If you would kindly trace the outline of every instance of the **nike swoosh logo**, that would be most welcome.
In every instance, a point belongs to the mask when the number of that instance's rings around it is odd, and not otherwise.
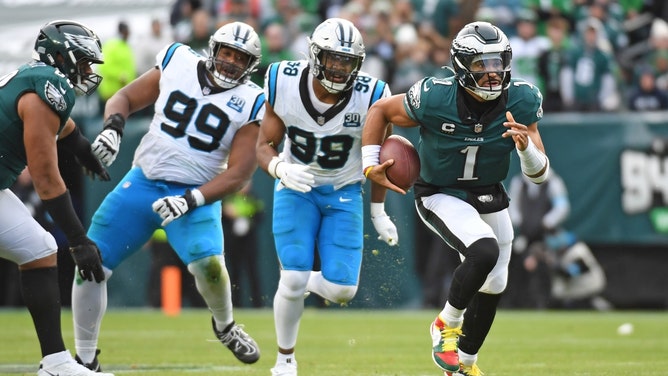
[[[350,198],[339,197],[339,201],[343,203],[344,202],[349,202],[353,200]]]

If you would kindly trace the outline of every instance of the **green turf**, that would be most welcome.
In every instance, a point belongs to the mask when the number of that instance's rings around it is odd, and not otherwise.
[[[668,312],[500,311],[487,341],[480,354],[479,363],[486,376],[621,375],[668,375]],[[100,359],[105,370],[120,375],[268,375],[275,358],[275,336],[271,310],[236,310],[236,318],[261,346],[262,358],[255,365],[244,365],[234,359],[229,351],[216,342],[210,327],[210,316],[206,310],[187,310],[177,317],[167,317],[154,310],[114,310],[109,311],[104,319],[100,344],[102,351]],[[392,375],[397,376],[441,375],[429,356],[431,344],[427,328],[437,311],[370,311],[334,308],[325,309],[309,308],[302,321],[297,355],[300,376]],[[0,310],[0,375],[34,375],[40,357],[37,342],[28,313],[24,310]],[[73,350],[71,314],[66,311],[63,315],[63,328],[66,344]],[[617,327],[627,321],[634,325],[634,333],[624,336],[617,335]]]

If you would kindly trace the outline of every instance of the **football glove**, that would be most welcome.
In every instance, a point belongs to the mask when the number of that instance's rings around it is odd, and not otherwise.
[[[378,239],[384,241],[390,246],[394,246],[398,244],[398,235],[396,227],[384,210],[384,203],[371,203],[370,211],[372,223],[379,235]]]
[[[70,253],[77,267],[79,275],[85,280],[92,281],[94,280],[98,283],[104,280],[105,276],[99,250],[95,243],[87,238],[80,244],[70,247]]]
[[[161,224],[164,227],[174,220],[179,218],[191,210],[204,204],[205,200],[201,192],[196,189],[187,189],[184,195],[180,196],[169,196],[156,200],[152,205],[153,211],[160,215],[163,220]]]
[[[310,166],[284,162],[279,160],[278,158],[273,158],[269,165],[268,169],[271,175],[280,179],[281,183],[288,188],[304,193],[309,192],[312,188],[312,186],[315,182],[314,175],[308,172]]]
[[[115,160],[119,152],[125,121],[120,114],[115,114],[108,117],[104,124],[103,131],[97,136],[92,145],[93,152],[101,162],[108,166],[110,166]]]

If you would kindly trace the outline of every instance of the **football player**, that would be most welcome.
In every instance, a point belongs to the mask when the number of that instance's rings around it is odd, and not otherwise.
[[[62,338],[60,316],[61,309],[57,265],[57,245],[54,237],[38,224],[29,211],[9,188],[27,166],[36,191],[55,223],[65,234],[81,279],[96,285],[104,280],[99,252],[95,243],[89,239],[72,205],[70,194],[59,172],[57,148],[65,148],[74,153],[77,159],[88,172],[102,180],[109,180],[109,175],[93,153],[89,142],[70,118],[76,95],[87,95],[93,93],[102,78],[93,72],[92,64],[103,64],[100,40],[92,30],[78,22],[62,20],[47,23],[40,29],[32,54],[33,60],[0,78],[0,161],[0,241],[0,256],[19,265],[22,293],[26,306],[31,314],[43,357],[37,374],[69,376],[78,375],[98,375],[77,364],[65,346]]]
[[[309,60],[276,62],[270,65],[265,76],[266,114],[261,124],[257,147],[258,164],[275,179],[273,218],[273,234],[281,268],[280,279],[274,298],[274,315],[278,349],[277,361],[271,371],[274,376],[297,375],[297,364],[294,353],[306,292],[313,292],[332,302],[343,303],[350,301],[357,292],[363,249],[363,217],[361,136],[369,105],[391,93],[386,83],[360,71],[365,55],[365,49],[360,31],[348,20],[331,18],[318,25],[308,40]],[[390,245],[396,245],[398,241],[396,228],[383,209],[386,188],[373,184],[371,199],[371,218],[380,238]],[[313,272],[316,248],[321,262],[321,272]],[[277,148],[283,145],[280,155]]]
[[[202,56],[186,45],[175,43],[167,46],[156,56],[156,66],[133,81],[110,98],[105,107],[105,127],[93,143],[93,148],[103,162],[111,164],[118,153],[125,122],[129,115],[150,105],[154,105],[154,116],[134,155],[133,166],[114,189],[105,198],[95,213],[88,234],[100,246],[105,274],[108,278],[120,263],[141,248],[158,228],[163,227],[169,242],[194,277],[197,288],[211,312],[213,331],[222,344],[228,347],[241,362],[254,363],[259,359],[260,351],[255,341],[234,321],[230,282],[223,256],[223,237],[221,221],[221,198],[242,188],[251,178],[256,168],[255,145],[259,128],[258,123],[264,114],[264,94],[261,88],[248,80],[261,58],[260,40],[256,32],[246,23],[234,22],[222,26],[210,38],[207,58]],[[97,345],[101,321],[106,308],[108,285],[90,283],[77,278],[73,287],[73,310],[77,358],[91,369],[100,370]]]
[[[414,188],[417,213],[426,226],[440,236],[447,245],[458,251],[463,262],[455,270],[447,302],[430,327],[434,362],[448,375],[481,375],[476,362],[478,353],[493,322],[500,297],[506,285],[513,231],[508,211],[508,198],[502,182],[507,176],[512,150],[519,154],[522,172],[534,183],[540,183],[548,177],[549,164],[538,129],[538,122],[542,117],[542,97],[537,87],[528,82],[510,77],[512,51],[507,37],[498,27],[486,22],[474,22],[463,27],[453,40],[451,53],[455,76],[442,79],[427,77],[414,84],[408,92],[378,101],[370,108],[363,134],[363,148],[365,168],[370,168],[368,178],[399,193],[404,191],[387,180],[386,172],[387,164],[379,165],[378,152],[388,123],[404,127],[420,127],[419,153],[421,161],[421,175]]]

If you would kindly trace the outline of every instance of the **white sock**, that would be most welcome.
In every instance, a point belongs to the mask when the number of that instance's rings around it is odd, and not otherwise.
[[[292,349],[296,345],[300,322],[304,309],[304,290],[310,275],[310,272],[283,270],[280,277],[277,290],[275,294],[273,303],[275,328],[277,339],[277,345],[282,349]]]
[[[295,354],[294,353],[290,354],[285,354],[278,352],[277,359],[277,364],[280,363],[289,363],[296,364]]]
[[[72,293],[72,308],[76,353],[83,363],[89,363],[93,361],[97,347],[101,322],[107,307],[107,282],[112,273],[111,271],[105,268],[105,280],[99,283],[92,281],[84,281],[81,283],[77,283],[76,278],[73,284]]]
[[[474,355],[468,354],[466,353],[461,350],[458,350],[459,362],[467,366],[471,366],[476,363],[477,359],[477,354],[472,354]]]
[[[445,305],[439,315],[448,327],[452,328],[456,328],[461,326],[463,322],[463,317],[465,310],[461,310],[454,307],[447,301]]]
[[[231,297],[231,286],[229,276],[224,259],[222,255],[218,255],[194,261],[188,265],[188,269],[195,279],[197,289],[212,313],[217,329],[223,331],[233,320],[233,307]],[[220,264],[220,275],[216,276],[212,279],[208,277],[211,270],[215,268],[209,264],[213,262]]]

